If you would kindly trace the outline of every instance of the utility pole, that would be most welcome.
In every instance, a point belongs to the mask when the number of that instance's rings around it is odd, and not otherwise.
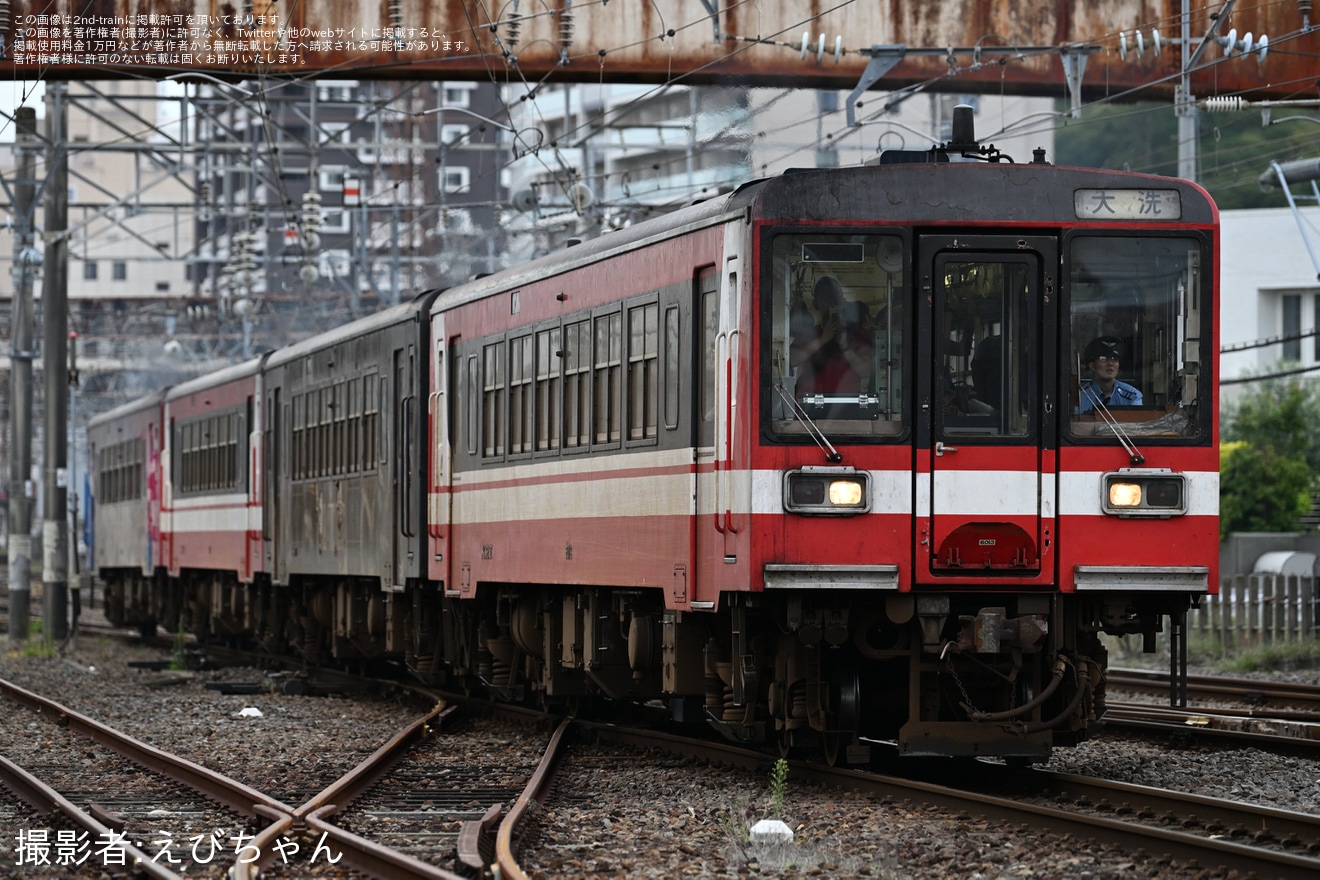
[[[43,362],[45,398],[43,486],[43,635],[48,642],[60,642],[68,635],[68,506],[68,368],[67,261],[68,169],[66,83],[49,82],[46,89],[48,146],[48,185],[44,218],[45,258],[42,289],[43,323]]]
[[[1198,110],[1191,93],[1190,72],[1192,57],[1189,0],[1182,0],[1181,21],[1181,77],[1175,91],[1175,112],[1178,123],[1178,151],[1179,155],[1178,176],[1187,180],[1196,181],[1198,177]]]
[[[14,253],[12,271],[14,290],[12,302],[10,399],[11,403],[8,508],[8,530],[9,635],[11,644],[26,641],[30,615],[31,542],[31,500],[28,491],[31,467],[34,339],[33,269],[37,259],[33,229],[35,193],[36,109],[23,106],[16,109],[14,216],[16,227],[13,243]]]

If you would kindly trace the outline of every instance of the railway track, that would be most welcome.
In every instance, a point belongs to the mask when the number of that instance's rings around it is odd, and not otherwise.
[[[1320,687],[1249,679],[1220,678],[1213,676],[1190,676],[1188,682],[1189,708],[1148,703],[1109,701],[1103,720],[1106,729],[1167,736],[1183,743],[1215,743],[1230,747],[1254,747],[1278,753],[1313,758],[1320,757]],[[1163,695],[1168,693],[1169,675],[1137,670],[1114,669],[1108,672],[1108,683],[1113,690],[1129,693]]]
[[[862,792],[891,805],[902,802],[938,806],[969,822],[1040,828],[1133,853],[1149,854],[1159,862],[1177,861],[1239,871],[1243,876],[1314,877],[1320,870],[1320,817],[1144,787],[1035,771],[1025,772],[1003,766],[979,766],[970,776],[965,762],[956,763],[957,785],[828,767],[812,763],[789,762],[791,776],[830,789],[845,788]],[[764,769],[765,755],[720,743],[693,741],[656,732],[609,726],[585,725],[603,742],[626,744],[642,751],[666,749],[703,761],[755,770]],[[549,798],[549,777],[540,792],[527,796],[531,799]],[[514,862],[499,863],[505,877],[513,877]],[[969,790],[978,785],[994,792],[1013,791],[1013,796]],[[597,802],[597,809],[608,813],[609,803]]]
[[[299,842],[304,863],[315,850],[339,858],[333,870],[325,865],[317,876],[425,877],[434,880],[497,869],[503,878],[530,876],[556,855],[536,850],[547,837],[537,827],[550,810],[563,809],[565,794],[599,825],[609,826],[612,810],[602,791],[570,782],[555,793],[554,783],[584,764],[610,776],[655,759],[660,750],[682,757],[673,774],[691,777],[694,767],[735,767],[764,777],[769,759],[763,753],[611,725],[566,723],[550,737],[543,717],[479,702],[468,712],[454,711],[455,699],[416,718],[346,776],[322,786],[314,797],[270,797],[245,790],[232,805],[221,795],[205,795],[235,815],[198,816],[197,822],[243,824],[260,859],[245,864],[231,857],[224,871],[235,878],[307,875],[280,861],[276,844],[289,838]],[[1000,766],[978,769],[976,777],[962,771],[950,784],[792,763],[794,782],[857,791],[880,811],[903,811],[903,804],[927,804],[974,826],[1030,827],[1177,864],[1219,865],[1263,876],[1314,876],[1320,873],[1317,818],[1161,790]],[[530,736],[550,740],[539,768],[503,757],[499,730],[482,740],[484,712],[496,712],[539,727]],[[53,704],[36,704],[18,700],[41,713],[43,723],[65,735],[93,735],[77,715]],[[24,795],[34,809],[50,810],[59,797],[54,793]],[[592,752],[595,742],[633,750],[632,756]],[[474,752],[464,754],[461,742],[469,736]],[[125,806],[105,810],[111,814],[132,812]],[[193,867],[186,876],[210,876]],[[8,782],[19,791],[32,783]]]
[[[1200,703],[1216,701],[1248,705],[1259,709],[1280,710],[1297,709],[1320,717],[1320,686],[1310,686],[1290,683],[1206,675],[1188,675],[1187,680],[1187,699]],[[1117,668],[1110,668],[1105,675],[1110,690],[1166,696],[1170,694],[1169,674],[1154,671]]]
[[[539,770],[539,764],[508,759],[498,750],[508,731],[470,716],[455,733],[456,706],[442,703],[409,723],[360,764],[296,807],[186,760],[156,748],[13,683],[0,681],[0,697],[34,712],[43,721],[43,736],[84,737],[115,753],[89,771],[85,764],[32,762],[27,768],[0,757],[0,782],[46,823],[82,830],[94,841],[115,841],[113,854],[100,853],[103,868],[113,873],[116,865],[145,865],[146,876],[171,880],[196,876],[252,880],[276,876],[355,876],[452,880],[482,872],[493,862],[499,818]],[[160,826],[167,816],[196,828],[227,829],[235,835],[219,843],[232,854],[199,860],[190,838],[167,840],[162,854]],[[535,724],[539,716],[514,709],[493,708],[502,718]],[[515,827],[520,813],[515,805],[506,827]],[[288,852],[301,853],[302,864],[289,864]],[[186,864],[182,872],[168,866]]]

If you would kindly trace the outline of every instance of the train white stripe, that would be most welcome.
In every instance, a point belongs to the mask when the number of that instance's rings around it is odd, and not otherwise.
[[[455,484],[465,489],[515,480],[543,480],[569,476],[588,476],[638,468],[655,469],[690,468],[695,460],[693,450],[687,447],[670,450],[645,449],[621,455],[583,456],[564,455],[560,457],[517,462],[504,466],[456,472]]]
[[[1056,486],[1058,487],[1058,516],[1102,515],[1100,493],[1102,473],[1038,474],[1032,471],[941,471],[933,498],[930,478],[915,479],[908,470],[871,470],[872,513],[879,515],[943,515],[974,516],[1039,515],[1048,518],[1056,516]],[[666,474],[539,482],[516,467],[478,475],[482,483],[507,482],[516,475],[528,481],[514,485],[488,487],[479,492],[459,491],[454,498],[455,524],[611,516],[635,517],[692,515],[692,474]],[[737,514],[773,515],[782,513],[783,472],[776,470],[734,471],[720,477],[722,492],[719,504]],[[1189,515],[1211,516],[1218,513],[1218,473],[1189,471]],[[597,473],[576,463],[568,472],[554,466],[537,466],[540,479],[572,475],[596,477]],[[674,464],[680,456],[648,454],[646,464],[629,455],[614,470],[651,466],[666,456]],[[702,489],[703,508],[713,505],[716,492]],[[702,473],[703,487],[716,477]],[[699,515],[713,514],[713,508],[695,511]],[[750,512],[746,503],[750,478]],[[470,491],[472,479],[460,488]],[[434,493],[431,499],[437,503],[442,496]]]
[[[933,494],[931,499],[932,515],[988,516],[1035,516],[1041,511],[1042,488],[1052,491],[1052,480],[1043,480],[1037,471],[983,471],[941,470],[935,476]],[[1043,488],[1042,483],[1051,483]]]
[[[211,532],[232,532],[243,533],[249,529],[249,511],[243,507],[224,507],[215,509],[175,511],[172,515],[167,515],[171,523],[163,528],[174,533]],[[254,529],[261,529],[261,519],[258,515]]]
[[[486,488],[479,492],[458,492],[453,501],[454,523],[461,524],[587,518],[688,516],[692,510],[692,482],[690,473],[530,484]]]

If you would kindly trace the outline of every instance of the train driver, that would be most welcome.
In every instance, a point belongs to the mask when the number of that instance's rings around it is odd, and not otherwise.
[[[830,276],[823,276],[815,283],[813,302],[819,317],[819,324],[805,326],[795,323],[795,331],[790,348],[790,363],[798,369],[797,393],[802,394],[855,394],[868,390],[873,368],[873,342],[863,320],[863,311],[859,303],[846,302],[840,281]]]
[[[1119,406],[1140,406],[1143,402],[1142,392],[1135,387],[1117,379],[1120,365],[1121,341],[1114,336],[1103,336],[1092,340],[1084,349],[1082,359],[1084,366],[1092,372],[1093,379],[1082,382],[1079,405],[1076,412],[1081,413],[1091,412],[1098,402],[1106,407]]]

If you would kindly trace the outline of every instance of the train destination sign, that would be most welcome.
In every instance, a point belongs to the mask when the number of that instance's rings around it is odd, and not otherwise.
[[[1106,189],[1079,189],[1074,191],[1074,209],[1077,218],[1087,220],[1136,221],[1144,220],[1165,221],[1177,221],[1181,219],[1181,205],[1179,191],[1169,189]]]

